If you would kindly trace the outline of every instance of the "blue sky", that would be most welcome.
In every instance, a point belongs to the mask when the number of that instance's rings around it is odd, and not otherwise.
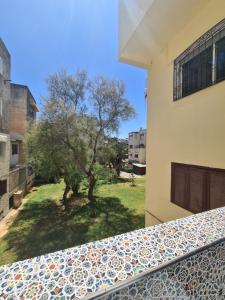
[[[45,84],[45,80],[48,75],[60,69],[65,68],[72,73],[78,68],[86,68],[91,76],[102,74],[110,78],[121,79],[126,83],[127,89],[126,97],[132,102],[137,111],[137,117],[133,120],[123,123],[119,135],[121,137],[126,137],[129,131],[133,131],[146,126],[146,106],[144,96],[144,91],[146,79],[146,71],[124,64],[118,62],[118,7],[117,0],[21,0],[17,1],[13,0],[2,0],[0,14],[0,34],[11,54],[12,64],[12,78],[13,82],[28,85],[33,93],[40,108],[43,106],[43,98],[46,94]]]

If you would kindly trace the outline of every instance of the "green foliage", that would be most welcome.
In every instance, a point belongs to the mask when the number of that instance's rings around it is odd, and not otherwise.
[[[109,140],[107,136],[118,131],[121,121],[127,120],[135,115],[134,109],[125,97],[125,87],[123,82],[115,80],[109,80],[101,76],[88,80],[86,71],[79,71],[74,74],[68,74],[65,70],[49,76],[47,80],[48,95],[37,127],[27,138],[27,151],[30,163],[35,169],[37,173],[46,178],[63,176],[68,173],[68,166],[87,177],[88,187],[88,196],[89,200],[93,200],[95,186],[99,179],[99,173],[103,174],[104,165],[109,161],[113,161],[118,175],[124,150],[121,147],[116,140]],[[67,185],[64,193],[67,194],[70,185]],[[102,170],[99,172],[99,165],[102,165]],[[69,178],[64,178],[66,183]]]
[[[81,172],[76,168],[73,166],[70,165],[66,166],[64,173],[64,176],[63,176],[65,184],[70,187],[70,188],[73,192],[74,195],[77,196],[79,192],[80,186],[83,179],[83,176]]]
[[[120,179],[110,184],[101,184],[96,193],[96,202],[93,204],[88,202],[86,198],[80,200],[84,204],[75,205],[69,210],[62,210],[60,199],[64,189],[64,181],[56,184],[46,184],[35,188],[35,190],[27,195],[28,201],[23,206],[18,215],[10,227],[8,233],[0,239],[0,265],[9,263],[72,247],[86,243],[144,227],[144,178],[142,179],[137,179],[137,188],[131,189],[128,181]],[[92,217],[93,206],[95,211],[95,218]]]
[[[129,173],[132,173],[133,172],[133,168],[132,164],[128,163],[125,163],[122,168],[122,171]]]
[[[61,174],[61,169],[62,163],[61,159],[63,156],[63,149],[57,144],[52,141],[52,135],[45,125],[40,123],[27,135],[25,141],[27,158],[28,164],[34,168],[36,175],[46,180],[47,182],[53,180],[51,179],[56,179],[60,178]]]
[[[135,177],[134,173],[132,172],[130,175],[130,185],[131,187],[135,187],[136,186]]]

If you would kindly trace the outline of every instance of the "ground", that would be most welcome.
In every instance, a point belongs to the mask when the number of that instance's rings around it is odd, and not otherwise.
[[[101,184],[96,192],[97,200],[95,204],[88,203],[84,190],[80,200],[76,201],[77,204],[65,210],[62,206],[60,200],[62,196],[64,186],[63,182],[56,184],[48,184],[35,187],[31,193],[27,195],[27,200],[10,226],[7,234],[0,239],[0,263],[1,265],[55,251],[97,240],[143,227],[144,227],[144,178],[135,179],[136,186],[131,188],[129,180],[125,179],[121,179],[109,184]]]

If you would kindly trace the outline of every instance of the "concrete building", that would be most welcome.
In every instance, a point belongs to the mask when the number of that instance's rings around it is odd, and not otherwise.
[[[9,109],[9,126],[11,142],[11,167],[15,167],[16,165],[21,164],[20,165],[25,163],[25,154],[23,142],[22,142],[25,135],[34,126],[36,119],[36,113],[38,110],[35,100],[27,86],[16,84],[11,84],[11,93]]]
[[[15,198],[22,197],[28,187],[32,184],[33,176],[32,172],[27,168],[23,140],[24,136],[32,127],[35,124],[37,108],[36,103],[28,87],[21,85],[10,83],[10,70],[11,66],[10,61],[10,55],[2,40],[0,38],[0,219],[5,216],[13,205],[15,206]]]
[[[0,38],[0,219],[6,215],[9,209],[8,201],[9,197],[9,177],[10,155],[10,148],[9,127],[8,119],[9,115],[10,87],[10,55],[4,44]]]
[[[128,158],[130,162],[134,162],[142,164],[145,164],[146,162],[146,129],[142,129],[142,127],[139,131],[135,132],[131,132],[129,133],[128,142]]]
[[[195,213],[225,205],[225,100],[225,0],[220,0],[119,0],[119,54],[120,60],[126,63],[145,68],[150,74],[148,81],[147,147],[146,226],[186,216]]]

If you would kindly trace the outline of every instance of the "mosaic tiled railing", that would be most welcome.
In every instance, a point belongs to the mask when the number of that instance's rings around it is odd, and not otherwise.
[[[135,231],[77,247],[45,255],[31,259],[0,267],[0,299],[97,299],[220,299],[225,299],[225,207],[155,226]]]

